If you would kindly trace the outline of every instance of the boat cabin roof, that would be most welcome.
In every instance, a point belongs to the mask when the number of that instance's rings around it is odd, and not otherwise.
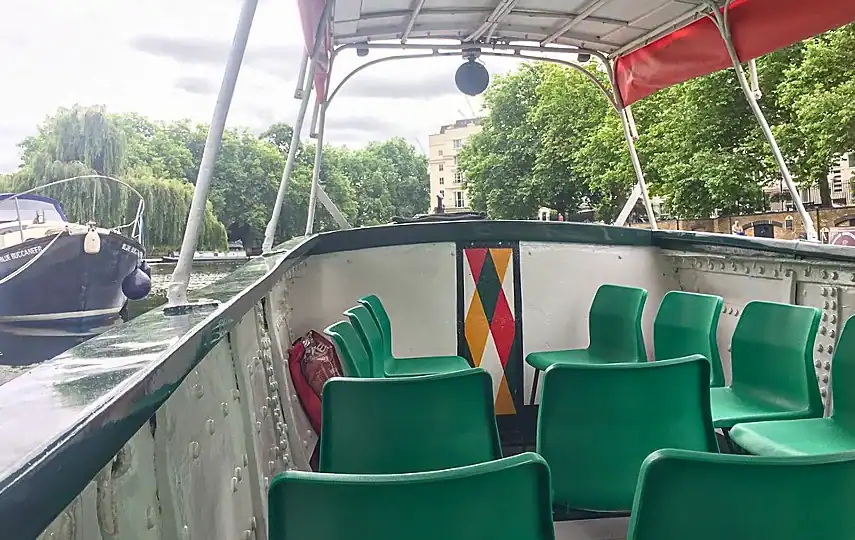
[[[333,3],[328,47],[371,41],[453,40],[458,42],[488,45],[525,43],[543,46],[567,46],[597,51],[616,61],[616,79],[625,104],[629,104],[660,89],[731,66],[731,61],[720,34],[710,17],[710,0],[328,0]],[[855,2],[835,0],[731,0],[727,9],[728,23],[737,53],[743,62],[855,20]],[[324,10],[325,0],[298,0],[308,50],[312,50],[315,33]],[[716,5],[723,6],[725,1],[715,0]]]
[[[46,196],[30,193],[17,196],[18,204],[15,204],[14,193],[0,193],[0,223],[7,222],[22,221],[32,221],[38,212],[43,213],[45,218],[50,221],[68,221],[60,204],[57,200]]]

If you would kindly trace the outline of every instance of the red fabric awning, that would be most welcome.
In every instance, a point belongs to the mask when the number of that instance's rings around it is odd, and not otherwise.
[[[315,36],[322,16],[324,11],[325,0],[298,0],[298,4],[307,54],[311,54],[314,48]],[[326,99],[329,63],[328,61],[330,48],[329,31],[327,28],[325,42],[322,46],[322,58],[328,59],[319,63],[315,73],[315,87],[319,101],[325,101]]]
[[[732,63],[718,29],[708,17],[695,22],[644,47],[617,59],[615,70],[618,88],[625,104],[629,105],[660,90],[691,79],[731,67]],[[728,11],[728,22],[739,58],[744,62],[798,42],[810,37],[855,21],[855,0],[734,0]]]

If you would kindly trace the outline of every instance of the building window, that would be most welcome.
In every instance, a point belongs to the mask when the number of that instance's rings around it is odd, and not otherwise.
[[[464,180],[464,175],[462,171],[458,170],[454,172],[454,179],[455,183],[462,183]]]
[[[453,147],[454,149],[458,149],[462,147],[462,139],[454,139],[453,142]]]
[[[443,172],[444,170],[444,163],[439,163],[438,166],[438,170],[439,172]]]
[[[443,155],[443,151],[444,150],[440,149],[438,151],[438,156],[442,157]]]
[[[463,208],[464,206],[464,200],[463,193],[462,191],[458,191],[456,192],[455,193],[455,206],[458,208]]]
[[[456,167],[458,164],[458,157],[455,155],[453,158],[454,166]]]
[[[789,216],[786,216],[784,221],[785,225],[785,229],[788,231],[793,231],[793,218],[791,215],[787,215]]]
[[[439,193],[442,198],[446,197],[445,196],[445,194],[444,190],[440,190]]]
[[[444,185],[444,177],[440,177],[439,179],[439,183],[440,185]]]

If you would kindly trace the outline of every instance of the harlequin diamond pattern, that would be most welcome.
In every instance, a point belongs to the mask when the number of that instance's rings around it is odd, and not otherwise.
[[[512,248],[473,248],[464,248],[464,277],[465,317],[464,326],[466,345],[473,365],[484,369],[492,375],[496,415],[511,415],[516,413],[512,389],[513,377],[508,377],[518,370],[508,364],[514,349],[516,334],[516,325],[514,309]]]

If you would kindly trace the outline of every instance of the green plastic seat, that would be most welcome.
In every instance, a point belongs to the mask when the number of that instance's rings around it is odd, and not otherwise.
[[[659,360],[684,357],[695,354],[699,354],[707,358],[711,365],[710,378],[710,387],[722,387],[725,381],[717,343],[717,329],[724,299],[718,296],[678,291],[669,291],[663,298],[654,321],[654,359]]]
[[[345,377],[371,378],[371,359],[362,342],[357,332],[349,321],[338,321],[323,331],[332,341],[338,354]]]
[[[359,320],[365,328],[370,327],[372,319],[381,337],[379,353],[384,362],[383,366],[385,375],[390,377],[413,376],[450,372],[472,368],[465,358],[458,356],[438,356],[399,358],[395,357],[392,352],[392,334],[391,321],[379,297],[375,295],[370,295],[357,300],[371,315],[371,320],[360,315]]]
[[[530,404],[534,404],[540,371],[544,371],[552,365],[562,363],[595,364],[635,362],[645,362],[647,359],[641,326],[642,313],[647,296],[647,290],[641,288],[604,284],[599,287],[592,303],[589,314],[589,345],[586,349],[561,350],[534,352],[527,355],[525,361],[535,368],[530,400]]]
[[[855,377],[855,317],[846,321],[838,340],[832,363],[831,371],[832,383],[839,381],[834,387],[833,413],[827,418],[817,418],[746,423],[735,425],[730,433],[732,440],[739,446],[751,454],[769,456],[782,456],[811,455],[855,451],[855,388],[851,385]]]
[[[560,508],[606,512],[627,511],[631,509],[641,463],[652,451],[663,448],[677,448],[714,452],[718,451],[709,405],[709,362],[699,354],[690,357],[656,362],[592,365],[578,364],[560,364],[552,366],[545,372],[537,428],[537,450],[551,466],[554,503]]]
[[[549,468],[541,457],[531,452],[495,461],[447,470],[397,475],[348,475],[290,471],[273,478],[269,490],[269,540],[347,540],[360,539],[383,540],[554,540],[555,536],[551,514]]]
[[[323,387],[319,471],[324,472],[354,474],[395,474],[427,471],[464,466],[502,458],[502,454],[493,402],[492,377],[482,369],[470,369],[453,373],[404,378],[370,379],[331,378]]]
[[[812,307],[756,301],[746,304],[733,333],[731,352],[732,384],[727,387],[710,389],[714,424],[718,428],[729,429],[738,423],[749,422],[811,418],[822,416],[822,403],[814,373],[812,353],[820,317],[819,310]]]
[[[855,498],[855,454],[780,458],[703,453],[666,449],[654,453],[646,459],[642,467],[626,540],[766,540],[848,539],[853,537],[852,502]]]

